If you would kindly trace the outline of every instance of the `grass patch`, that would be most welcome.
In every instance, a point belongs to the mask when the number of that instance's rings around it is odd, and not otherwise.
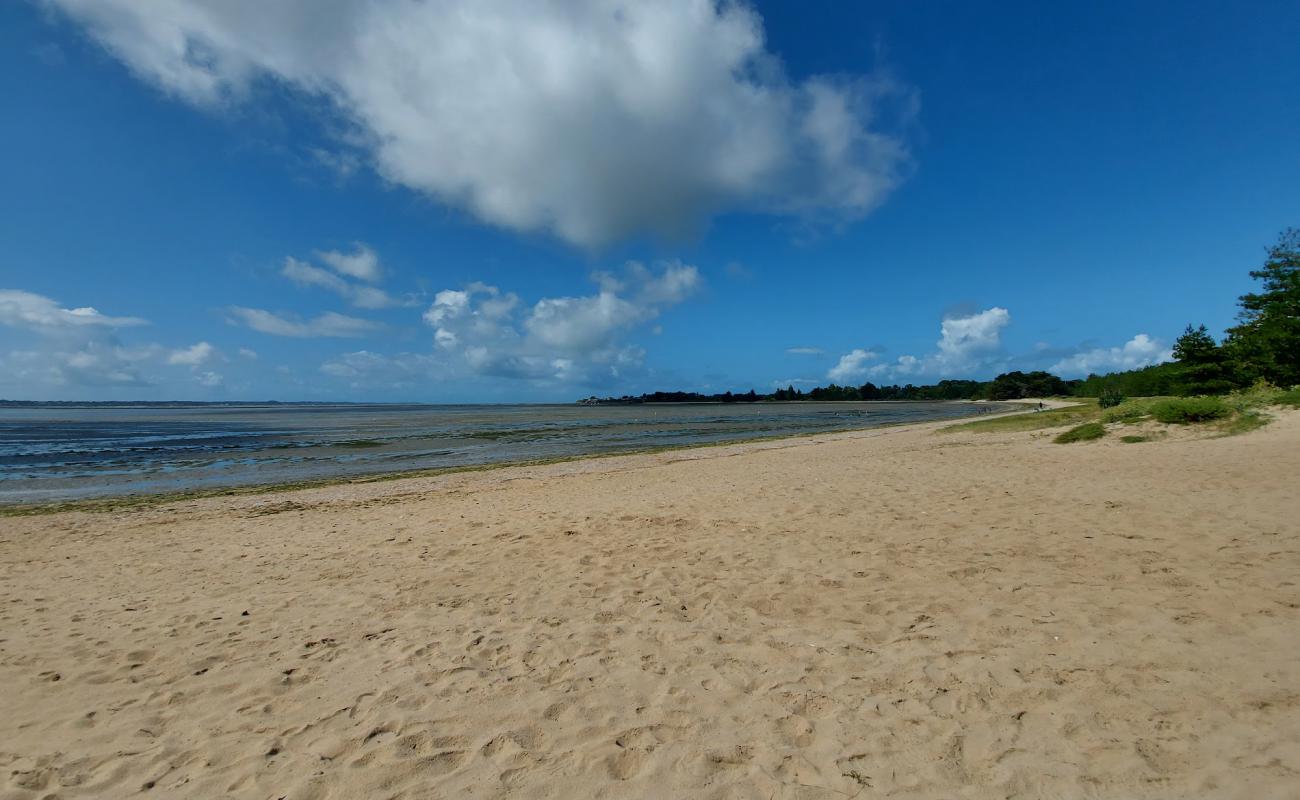
[[[1278,390],[1273,398],[1274,404],[1295,408],[1300,408],[1300,386],[1286,391]]]
[[[1225,435],[1236,435],[1249,432],[1266,426],[1270,420],[1267,416],[1257,411],[1251,410],[1237,414],[1224,424],[1221,429]]]
[[[1151,413],[1150,407],[1153,401],[1149,399],[1142,399],[1138,400],[1127,400],[1117,406],[1105,409],[1100,416],[1103,423],[1113,423],[1134,424],[1150,417]]]
[[[1101,422],[1089,422],[1077,426],[1055,437],[1054,442],[1060,444],[1097,440],[1103,437],[1106,432]]]
[[[1211,421],[1224,418],[1230,415],[1233,410],[1223,399],[1216,397],[1190,397],[1163,400],[1153,403],[1150,407],[1150,413],[1157,420],[1164,423],[1184,425]]]
[[[1076,405],[1044,411],[1003,416],[948,426],[942,429],[943,433],[965,431],[987,433],[1026,431],[1077,424],[1094,419],[1098,413],[1098,408],[1093,401]]]
[[[1151,437],[1140,435],[1127,435],[1120,437],[1120,441],[1124,443],[1140,443],[1152,441]]]

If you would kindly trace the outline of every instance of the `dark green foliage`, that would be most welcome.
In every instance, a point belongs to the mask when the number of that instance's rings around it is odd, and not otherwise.
[[[1123,403],[1126,398],[1121,392],[1116,389],[1109,387],[1103,388],[1098,396],[1098,404],[1100,408],[1105,409],[1116,407]]]
[[[1070,429],[1055,437],[1054,442],[1062,444],[1101,439],[1105,434],[1105,429],[1100,422],[1089,422]]]
[[[1247,383],[1262,379],[1280,386],[1289,387],[1300,383],[1300,229],[1290,228],[1281,234],[1277,243],[1270,249],[1263,268],[1250,273],[1251,277],[1262,282],[1261,291],[1240,296],[1239,326],[1229,329],[1225,348],[1238,370],[1240,379]]]
[[[1103,376],[1090,375],[1075,387],[1074,394],[1081,397],[1099,397],[1103,390],[1112,389],[1128,397],[1170,396],[1180,394],[1182,376],[1179,366],[1172,362],[1134,370],[1107,374]]]
[[[1120,441],[1124,443],[1140,443],[1150,441],[1149,437],[1141,435],[1126,435],[1121,437]]]
[[[1203,324],[1196,328],[1189,324],[1182,335],[1177,339],[1173,349],[1173,354],[1176,360],[1185,363],[1199,363],[1213,359],[1218,349],[1218,345]]]
[[[818,387],[811,390],[808,394],[809,399],[821,401],[849,401],[861,399],[859,390],[855,387],[841,387],[833,383],[826,387]]]
[[[1274,400],[1277,404],[1295,408],[1300,408],[1300,388],[1296,388],[1279,394]]]
[[[1217,344],[1203,324],[1196,328],[1189,324],[1183,334],[1177,339],[1173,348],[1173,354],[1180,368],[1179,395],[1190,395],[1223,394],[1237,388],[1238,383],[1234,378],[1234,371],[1227,352]]]
[[[907,385],[878,386],[869,382],[857,387],[833,384],[804,391],[797,389],[792,385],[768,395],[761,395],[752,390],[744,394],[725,393],[708,395],[694,392],[657,392],[633,396],[599,398],[592,397],[580,402],[591,404],[628,404],[678,402],[695,402],[820,401],[868,401],[885,400],[892,401],[909,400],[928,401],[989,399],[994,381],[954,380],[946,379],[932,385]],[[1069,394],[1076,382],[1066,382],[1045,372],[1028,374],[1033,391],[1027,395],[1016,394],[1017,397],[1051,394]]]
[[[999,375],[993,380],[989,389],[989,398],[996,400],[1008,400],[1032,397],[1042,397],[1069,394],[1072,387],[1060,378],[1047,372],[1037,371],[1026,373],[1016,371]]]
[[[1210,421],[1228,416],[1231,412],[1230,407],[1221,399],[1214,397],[1194,397],[1163,400],[1150,405],[1150,412],[1158,421],[1170,424],[1189,424]]]

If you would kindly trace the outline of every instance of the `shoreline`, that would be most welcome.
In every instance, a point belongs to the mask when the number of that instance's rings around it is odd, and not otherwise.
[[[1243,798],[1300,794],[1300,587],[1299,411],[1282,411],[1268,427],[1231,437],[1053,444],[1053,431],[938,433],[951,419],[760,442],[150,506],[116,514],[70,513],[8,518],[0,530],[0,679],[9,689],[0,728],[0,791],[7,797],[282,797],[321,800],[371,796],[614,797],[1041,797]]]
[[[651,455],[676,451],[745,445],[868,431],[886,428],[940,424],[956,424],[970,419],[955,416],[938,420],[891,422],[865,427],[856,427],[723,440],[712,442],[671,445],[596,453],[586,453],[531,460],[508,460],[468,465],[407,470],[351,476],[344,475],[307,480],[204,488],[176,491],[113,494],[67,500],[0,502],[0,518],[32,516],[70,512],[107,513],[213,498],[227,498],[285,493],[347,485],[380,483],[513,468],[535,467],[624,456]],[[982,419],[1031,412],[1030,405],[1041,401],[1035,399],[1014,401],[980,401],[956,400],[947,402],[964,404],[994,402],[1025,407],[978,416]],[[1053,399],[1042,400],[1051,408],[1075,403]],[[817,401],[818,404],[834,404],[841,401]],[[885,402],[933,402],[929,401],[880,401]],[[856,404],[868,401],[843,401]]]

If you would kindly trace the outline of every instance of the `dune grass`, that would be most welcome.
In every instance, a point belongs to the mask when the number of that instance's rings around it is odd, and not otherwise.
[[[1226,435],[1236,435],[1249,432],[1264,427],[1271,420],[1268,416],[1256,410],[1249,410],[1236,414],[1219,429]]]
[[[1063,408],[964,422],[940,429],[944,432],[1014,433],[1066,426],[1081,428],[1092,422],[1103,428],[1103,433],[1091,436],[1094,439],[1104,435],[1104,425],[1135,425],[1154,422],[1178,426],[1207,425],[1220,435],[1235,435],[1254,431],[1268,424],[1270,418],[1265,409],[1278,406],[1300,408],[1300,387],[1284,390],[1263,383],[1225,396],[1131,398],[1116,406],[1101,410],[1094,399]],[[1125,442],[1151,441],[1160,436],[1138,435],[1120,438]],[[1087,441],[1087,438],[1070,438],[1071,430],[1058,437],[1058,441]]]
[[[1201,397],[1173,398],[1153,403],[1150,407],[1150,413],[1153,418],[1162,423],[1184,425],[1211,421],[1225,418],[1232,414],[1232,408],[1219,397]]]
[[[1060,444],[1097,440],[1105,436],[1106,431],[1101,422],[1088,422],[1069,429],[1055,437],[1054,442]]]
[[[1099,413],[1095,401],[1089,400],[1071,406],[1038,412],[1026,413],[973,421],[944,427],[941,432],[957,432],[962,431],[990,433],[1028,431],[1077,424],[1095,419]]]

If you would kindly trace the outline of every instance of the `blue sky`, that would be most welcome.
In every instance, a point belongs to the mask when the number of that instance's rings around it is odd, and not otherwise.
[[[552,401],[659,389],[766,390],[789,382],[906,383],[1047,367],[1070,377],[1157,362],[1189,321],[1223,331],[1276,233],[1300,219],[1300,4],[1277,3],[762,3],[288,2],[172,0],[53,0],[0,5],[0,370],[0,398]]]

